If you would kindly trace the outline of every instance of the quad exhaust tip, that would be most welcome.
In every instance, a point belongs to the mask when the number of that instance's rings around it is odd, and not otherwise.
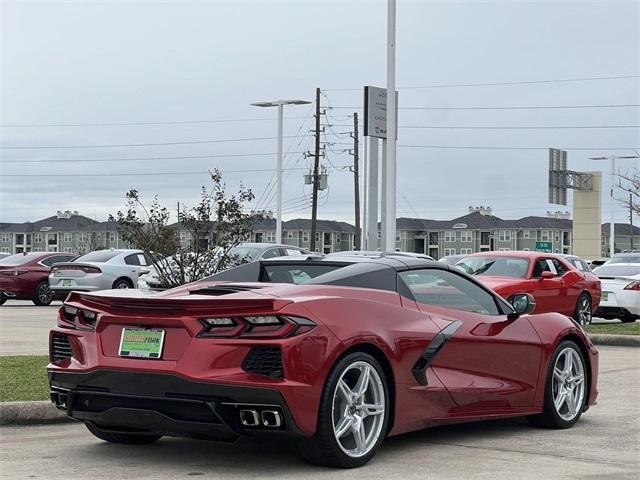
[[[279,411],[276,410],[266,409],[259,411],[255,409],[242,409],[238,411],[241,424],[246,427],[255,427],[278,428],[282,427],[282,417]]]

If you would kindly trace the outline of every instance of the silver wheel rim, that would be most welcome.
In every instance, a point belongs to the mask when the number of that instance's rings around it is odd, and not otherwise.
[[[561,418],[566,421],[570,421],[574,419],[580,411],[584,397],[585,387],[584,369],[582,361],[576,350],[570,347],[563,349],[557,358],[554,366],[552,388],[553,386],[553,400],[556,411]]]
[[[50,289],[48,284],[47,284],[42,283],[38,289],[38,300],[42,303],[48,303],[51,301],[52,297],[52,293]]]
[[[370,363],[359,361],[348,366],[340,377],[333,395],[332,416],[334,435],[342,451],[347,455],[354,458],[362,457],[371,451],[379,439],[383,426],[385,414],[385,393],[381,378],[376,369]]]
[[[578,317],[580,325],[586,325],[590,323],[591,319],[591,307],[590,302],[588,297],[582,296],[579,301],[578,310]]]
[[[129,287],[129,285],[125,282],[121,282],[117,285],[117,289],[128,289]]]

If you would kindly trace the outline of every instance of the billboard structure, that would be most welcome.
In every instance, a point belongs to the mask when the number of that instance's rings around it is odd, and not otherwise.
[[[573,216],[572,249],[574,254],[587,259],[595,259],[601,257],[601,176],[599,172],[580,172],[568,170],[567,165],[567,152],[559,149],[549,148],[548,183],[549,187],[548,200],[551,204],[567,205],[567,190],[571,189],[575,191],[573,198]]]

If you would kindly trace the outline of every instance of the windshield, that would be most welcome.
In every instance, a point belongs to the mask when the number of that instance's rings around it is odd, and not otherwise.
[[[106,262],[113,258],[117,256],[121,252],[108,250],[106,251],[98,251],[92,252],[82,256],[74,261],[81,262]]]
[[[254,261],[259,255],[262,249],[255,247],[238,246],[229,250],[229,256],[237,256],[241,260]]]
[[[627,255],[616,255],[609,259],[606,263],[607,264],[634,263],[640,263],[640,254],[631,254]]]
[[[39,256],[38,255],[28,254],[24,254],[21,253],[17,254],[11,255],[0,260],[0,265],[10,266],[14,266],[23,265],[32,261]]]
[[[471,275],[500,276],[518,278],[526,278],[529,266],[529,260],[524,258],[515,257],[483,256],[468,257],[457,263],[456,267]]]
[[[600,277],[605,276],[611,276],[628,277],[633,276],[640,275],[640,265],[635,266],[627,265],[611,265],[607,264],[594,269],[594,273]]]

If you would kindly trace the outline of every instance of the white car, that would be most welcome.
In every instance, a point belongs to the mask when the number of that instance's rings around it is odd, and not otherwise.
[[[89,292],[101,290],[135,288],[138,282],[139,275],[148,271],[152,261],[143,251],[128,249],[112,249],[95,251],[80,257],[72,262],[58,263],[53,267],[49,277],[50,289],[57,293],[76,291],[82,291]]]
[[[640,263],[616,263],[610,264],[608,263],[604,265],[594,269],[594,273],[600,278],[602,293],[600,303],[595,315],[607,319],[619,319],[623,322],[633,322],[640,318]]]

